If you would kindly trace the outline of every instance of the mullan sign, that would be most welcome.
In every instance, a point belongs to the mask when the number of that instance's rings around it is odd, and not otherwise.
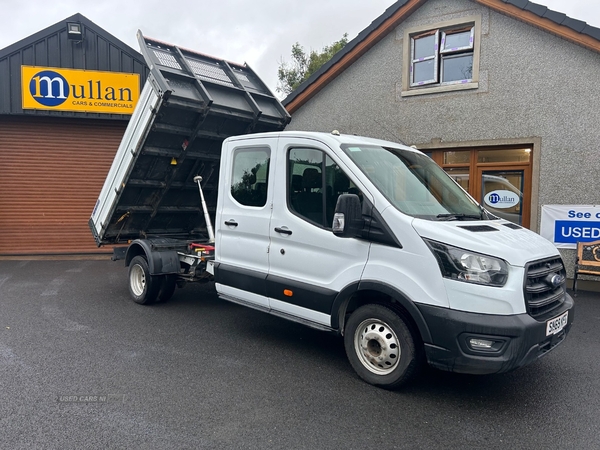
[[[67,111],[131,115],[139,98],[139,75],[135,74],[69,69],[65,69],[30,66],[21,66],[22,109],[29,109]]]
[[[504,209],[513,207],[519,204],[521,200],[520,195],[511,191],[507,190],[498,190],[487,193],[484,198],[484,201],[487,205],[495,208]]]

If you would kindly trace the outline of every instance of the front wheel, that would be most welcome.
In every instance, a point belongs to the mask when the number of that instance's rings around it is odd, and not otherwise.
[[[401,315],[385,306],[376,304],[369,304],[361,307],[352,313],[345,328],[344,343],[347,356],[353,368],[362,379],[371,384],[388,389],[397,388],[409,381],[418,371],[421,365],[421,351],[406,319]]]
[[[154,303],[158,295],[161,283],[160,277],[150,275],[147,260],[142,256],[135,256],[130,263],[129,268],[129,290],[134,302],[145,305]]]

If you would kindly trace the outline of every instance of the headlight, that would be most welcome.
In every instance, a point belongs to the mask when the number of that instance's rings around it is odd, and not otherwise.
[[[492,286],[502,286],[506,283],[508,275],[508,264],[503,260],[486,255],[462,249],[437,242],[424,239],[436,258],[440,267],[443,276],[452,279],[467,282]]]

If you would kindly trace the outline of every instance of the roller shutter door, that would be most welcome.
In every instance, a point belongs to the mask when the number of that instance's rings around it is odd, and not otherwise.
[[[0,116],[0,255],[71,254],[106,253],[113,249],[97,247],[88,226],[88,221],[127,124],[119,121]]]

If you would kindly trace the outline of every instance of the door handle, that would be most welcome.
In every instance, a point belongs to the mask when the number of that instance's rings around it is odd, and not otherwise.
[[[238,225],[238,224],[235,220],[231,219],[226,221],[225,220],[225,225],[230,226],[237,227]]]
[[[274,228],[274,231],[282,234],[291,235],[292,233],[292,231],[285,227],[278,227]]]

